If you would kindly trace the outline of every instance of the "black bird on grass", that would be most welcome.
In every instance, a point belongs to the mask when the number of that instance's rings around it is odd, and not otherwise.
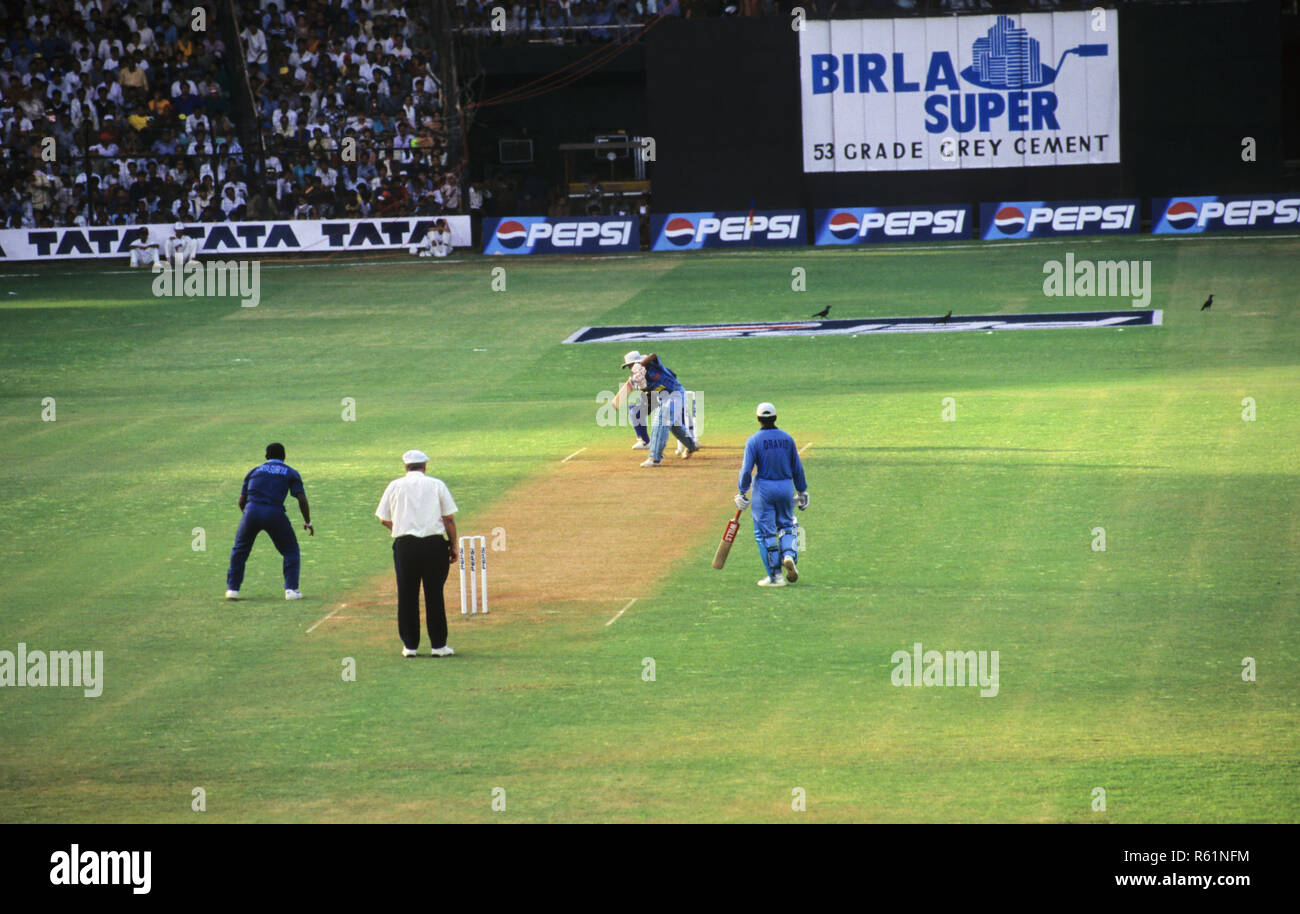
[[[1211,294],[1201,308],[1202,311],[1210,309],[1212,305],[1213,299],[1213,295]]]
[[[952,310],[949,310],[946,315],[942,318],[940,322],[944,324],[948,324],[952,314]]]
[[[830,310],[830,306],[826,306],[824,309],[819,312],[815,313],[812,317],[819,318],[824,318],[828,316]]]

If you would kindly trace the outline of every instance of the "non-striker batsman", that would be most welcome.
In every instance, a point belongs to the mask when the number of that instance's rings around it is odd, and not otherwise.
[[[748,439],[738,482],[739,491],[734,502],[741,511],[752,504],[747,494],[754,473],[752,507],[754,534],[767,576],[757,582],[759,586],[781,586],[798,580],[797,524],[793,514],[794,506],[804,511],[809,503],[805,475],[794,440],[788,433],[776,427],[776,409],[772,403],[764,402],[757,405],[756,414],[761,429]]]

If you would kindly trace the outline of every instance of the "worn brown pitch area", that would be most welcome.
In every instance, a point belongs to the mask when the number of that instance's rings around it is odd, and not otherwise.
[[[508,549],[489,554],[490,609],[516,609],[547,602],[627,600],[647,593],[713,526],[722,532],[742,450],[737,448],[701,448],[689,461],[674,457],[668,449],[659,469],[640,467],[648,452],[629,449],[590,449],[521,487],[495,509],[474,517],[478,528],[504,527]]]
[[[489,625],[552,603],[611,617],[628,600],[648,594],[701,540],[719,538],[734,509],[731,503],[743,450],[742,445],[703,447],[687,461],[671,455],[672,440],[659,469],[640,467],[648,452],[629,448],[591,447],[531,478],[490,506],[463,506],[456,520],[460,535],[482,534],[488,537],[489,616],[476,618]],[[389,636],[396,599],[393,577],[389,572],[363,592],[349,595],[344,608],[324,625],[382,621]],[[449,623],[461,620],[458,566],[453,565],[444,591]],[[494,529],[505,530],[505,550],[492,551]]]

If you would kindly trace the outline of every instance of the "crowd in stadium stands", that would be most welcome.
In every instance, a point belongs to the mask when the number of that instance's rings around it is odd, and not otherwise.
[[[0,173],[4,226],[21,227],[227,218],[246,194],[240,144],[231,116],[231,81],[225,64],[226,50],[218,30],[196,31],[190,25],[196,4],[145,1],[101,3],[96,0],[56,0],[43,3],[5,4],[4,43],[0,51],[0,134],[4,155]]]
[[[5,39],[0,48],[0,191],[0,225],[7,227],[441,214],[462,211],[458,177],[449,171],[431,41],[422,25],[410,18],[400,0],[297,0],[284,10],[275,0],[244,0],[238,12],[255,109],[250,115],[266,151],[264,180],[247,173],[232,97],[238,82],[212,6],[207,6],[203,30],[193,28],[196,3],[171,0],[54,0],[48,3],[3,4]]]
[[[449,168],[433,42],[423,24],[395,0],[297,0],[282,11],[271,1],[259,5],[248,0],[241,11],[242,37],[262,135],[266,142],[266,198],[282,218],[325,218],[456,213],[463,210],[459,177]]]

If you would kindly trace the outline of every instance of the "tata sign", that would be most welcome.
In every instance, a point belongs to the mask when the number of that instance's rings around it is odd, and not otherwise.
[[[446,220],[455,249],[472,245],[470,216],[446,216],[442,217],[350,220],[314,220],[263,222],[185,223],[181,233],[195,240],[198,255],[218,257],[309,254],[404,249],[423,240],[438,218]],[[151,241],[161,246],[175,231],[172,222],[147,225],[0,230],[0,261],[99,258],[129,258],[133,243]]]
[[[1015,201],[981,204],[981,236],[983,240],[1135,233],[1139,230],[1139,200],[1129,200],[1052,202],[1034,201]]]
[[[902,19],[809,21],[799,34],[804,172],[885,171],[1120,163],[1119,126],[1119,24],[1116,10]]]
[[[636,251],[640,248],[636,219],[623,217],[583,217],[561,218],[537,217],[510,217],[483,220],[483,254],[592,253]]]
[[[778,211],[694,212],[651,215],[652,251],[666,251],[724,247],[785,246],[806,245],[805,213],[801,210]]]
[[[1153,199],[1151,205],[1152,234],[1190,234],[1211,231],[1254,231],[1280,229],[1296,230],[1300,225],[1300,194],[1274,195],[1261,194],[1241,196],[1188,196]]]
[[[844,207],[815,211],[815,245],[839,245],[910,241],[925,241],[970,239],[972,234],[971,206],[963,204],[946,206]]]

